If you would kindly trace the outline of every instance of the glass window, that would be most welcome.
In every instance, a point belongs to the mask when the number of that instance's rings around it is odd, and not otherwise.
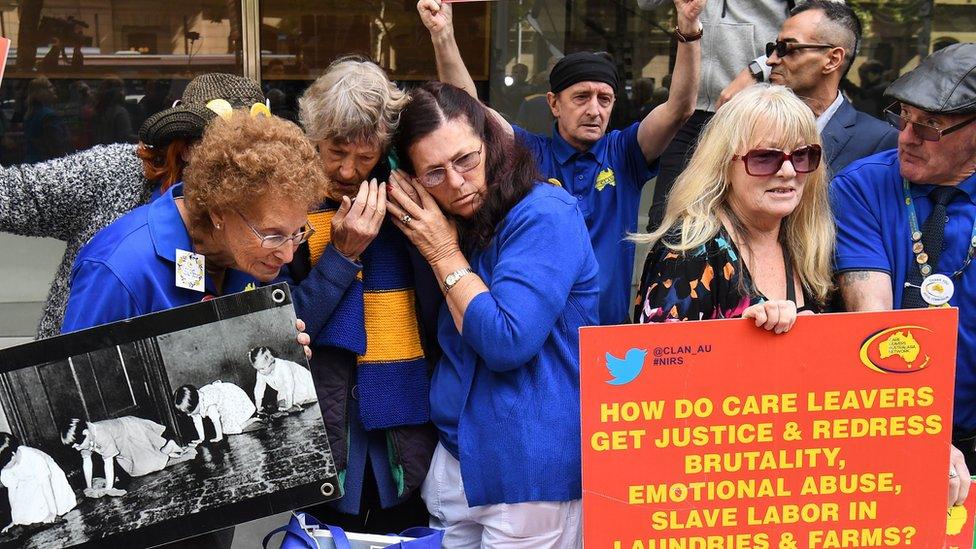
[[[139,127],[147,117],[169,106],[180,96],[188,80],[199,74],[216,71],[243,74],[241,39],[240,1],[169,1],[163,10],[158,2],[103,2],[22,0],[0,5],[0,31],[12,41],[6,72],[0,91],[0,129],[3,135],[0,145],[0,163],[5,165],[46,160],[102,143],[136,142]]]
[[[260,0],[260,23],[262,80],[274,113],[293,119],[297,116],[297,99],[308,85],[338,57],[351,54],[362,55],[375,61],[387,71],[392,79],[402,82],[427,80],[437,78],[433,52],[428,35],[417,14],[415,0],[333,0],[329,1],[293,0]],[[462,54],[474,79],[483,82],[488,80],[489,52],[489,2],[474,2],[454,5],[456,34]]]

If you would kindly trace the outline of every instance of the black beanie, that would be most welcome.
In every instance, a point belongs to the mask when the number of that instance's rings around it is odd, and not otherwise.
[[[567,55],[557,62],[550,73],[550,92],[557,93],[577,83],[587,81],[607,83],[616,93],[618,86],[618,80],[617,71],[610,55],[604,52],[578,52]]]

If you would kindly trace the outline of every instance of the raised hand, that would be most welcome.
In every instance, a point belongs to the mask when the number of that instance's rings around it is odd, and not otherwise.
[[[433,37],[453,30],[453,18],[452,7],[450,3],[439,0],[419,0],[417,6],[422,22]]]
[[[707,0],[674,0],[674,3],[677,15],[679,30],[683,33],[693,34],[699,30],[700,26],[699,17],[705,6]]]

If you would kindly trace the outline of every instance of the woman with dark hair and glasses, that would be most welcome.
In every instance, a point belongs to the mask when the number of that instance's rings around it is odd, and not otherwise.
[[[825,170],[822,164],[820,138],[810,109],[786,87],[761,84],[745,89],[722,107],[708,124],[688,167],[678,178],[667,203],[663,225],[655,232],[632,237],[635,241],[653,245],[646,259],[637,299],[635,321],[640,323],[741,317],[755,319],[757,325],[780,334],[790,330],[799,311],[819,312],[832,289],[831,262],[834,246],[834,223],[828,203]]]
[[[438,318],[438,340],[444,352],[434,371],[430,397],[431,416],[440,440],[422,489],[433,526],[446,529],[444,547],[579,547],[581,540],[578,328],[597,323],[598,269],[577,200],[557,186],[538,182],[531,156],[502,129],[482,104],[454,86],[431,82],[413,91],[394,142],[410,175],[400,170],[391,175],[388,208],[393,220],[430,265],[446,297]]]

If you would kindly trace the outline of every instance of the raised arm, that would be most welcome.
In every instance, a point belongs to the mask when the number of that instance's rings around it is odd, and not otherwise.
[[[422,21],[430,33],[435,55],[438,77],[440,81],[451,84],[464,90],[473,97],[477,99],[477,92],[474,82],[463,61],[454,35],[452,7],[450,3],[439,0],[419,0],[417,8]]]
[[[463,61],[454,34],[452,5],[442,0],[418,0],[417,9],[423,23],[430,33],[435,55],[438,76],[438,80],[455,86],[462,89],[474,98],[478,99],[476,87]],[[495,110],[488,108],[499,123],[510,135],[514,135],[511,124]]]
[[[142,165],[135,153],[135,146],[127,144],[96,147],[61,158],[34,164],[24,164],[0,168],[0,231],[27,236],[50,237],[68,241],[109,209],[116,208],[115,218],[149,198],[150,185],[144,178]]]
[[[642,151],[648,163],[658,158],[670,142],[678,130],[693,113],[697,96],[700,77],[701,57],[701,40],[689,42],[678,42],[674,71],[668,100],[650,112],[641,122],[637,137]],[[705,0],[674,0],[677,13],[678,29],[682,35],[689,36],[697,34],[702,29],[699,16],[705,5]]]

